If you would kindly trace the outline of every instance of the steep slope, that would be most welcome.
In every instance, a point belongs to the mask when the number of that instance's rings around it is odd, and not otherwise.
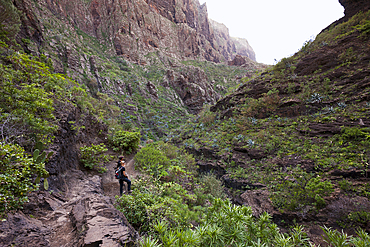
[[[245,55],[245,50],[252,50],[249,46],[227,51],[220,48],[217,43],[215,33],[208,18],[206,5],[200,5],[197,0],[181,1],[135,1],[131,0],[109,1],[98,0],[92,1],[38,1],[18,0],[13,3],[21,12],[21,32],[15,37],[26,52],[47,58],[56,72],[65,74],[80,83],[86,85],[91,94],[95,96],[99,92],[105,93],[115,100],[121,109],[122,115],[130,117],[120,120],[129,126],[149,129],[151,138],[157,139],[167,131],[164,126],[153,126],[152,120],[147,117],[153,111],[162,118],[171,117],[170,128],[175,127],[189,114],[196,114],[207,104],[212,104],[238,84],[238,79],[247,74],[252,75],[263,69],[262,65],[255,63],[251,66],[232,68],[210,61],[227,63],[239,50]],[[226,40],[230,46],[237,47],[232,41]],[[179,83],[184,86],[177,89]],[[196,64],[202,64],[201,68]]]
[[[368,1],[340,1],[346,9],[346,17],[330,26],[319,34],[314,41],[306,43],[294,56],[282,59],[278,64],[253,80],[243,79],[244,83],[233,93],[220,100],[206,112],[196,118],[179,132],[173,133],[173,142],[182,145],[199,158],[198,164],[200,172],[213,172],[222,179],[235,203],[252,206],[256,216],[265,211],[269,212],[280,227],[287,227],[296,223],[305,225],[311,239],[317,243],[324,244],[320,238],[323,231],[318,227],[324,225],[353,234],[356,227],[360,227],[369,232],[369,181],[370,89],[369,50],[370,35],[370,14]]]
[[[16,1],[18,8],[22,9],[28,14],[24,19],[25,24],[29,24],[36,32],[29,30],[25,30],[30,38],[42,43],[49,37],[56,20],[74,33],[79,30],[97,39],[100,44],[107,46],[107,52],[112,56],[116,55],[125,57],[129,60],[142,64],[148,63],[144,56],[150,52],[161,51],[164,55],[181,59],[200,58],[215,62],[220,62],[229,60],[237,50],[220,50],[212,26],[208,17],[206,4],[200,5],[198,0],[174,1],[161,1],[127,0],[113,1],[95,0],[90,2],[82,1],[52,1],[47,0],[34,3],[30,1]],[[227,42],[233,44],[232,40],[228,38]],[[74,53],[72,46],[70,52]],[[249,45],[246,49],[250,49]]]

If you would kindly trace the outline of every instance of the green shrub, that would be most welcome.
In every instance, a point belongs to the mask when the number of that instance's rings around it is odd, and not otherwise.
[[[113,150],[117,152],[122,151],[126,151],[124,152],[130,153],[138,149],[138,148],[140,141],[141,134],[138,132],[132,132],[120,130],[118,130],[110,136],[110,140],[113,146]]]
[[[342,138],[345,140],[351,140],[360,141],[366,138],[369,138],[370,136],[370,134],[365,132],[358,128],[354,127],[353,128],[349,127],[344,127],[342,130]]]
[[[105,145],[106,144],[100,143],[102,144],[96,144],[98,145],[91,144],[91,146],[84,146],[80,147],[81,156],[80,159],[84,166],[89,168],[92,169],[96,169],[100,172],[105,172],[106,170],[103,163],[108,161],[114,157],[112,157],[103,153],[108,152],[108,150]]]
[[[369,222],[370,222],[370,212],[364,211],[358,211],[356,212],[352,212],[348,215],[348,219],[350,222],[357,223],[365,225]]]
[[[199,180],[200,180],[199,184],[201,185],[195,190],[195,194],[197,195],[198,204],[200,205],[204,204],[206,200],[210,200],[216,198],[226,199],[226,196],[224,192],[224,188],[221,181],[217,179],[215,175],[211,174],[205,174],[207,175],[202,175]]]
[[[174,183],[167,183],[161,184],[158,182],[154,182],[142,180],[136,181],[135,179],[135,189],[131,195],[123,195],[119,199],[117,196],[117,201],[116,208],[124,213],[129,222],[138,230],[142,232],[152,231],[151,225],[160,220],[165,220],[171,227],[178,228],[190,227],[190,220],[194,220],[200,217],[194,215],[190,210],[186,202],[190,200],[195,201],[194,196],[190,194],[178,184]]]
[[[0,39],[3,40],[8,40],[12,42],[14,38],[17,34],[19,32],[19,28],[21,24],[20,17],[20,11],[14,6],[13,2],[5,0],[0,0],[0,7],[1,5],[0,12]]]
[[[319,176],[311,178],[307,175],[302,174],[301,176],[297,175],[294,179],[287,179],[278,184],[272,198],[273,203],[278,207],[294,211],[301,209],[306,205],[310,205],[315,207],[315,208],[319,209],[325,206],[325,202],[324,197],[330,195],[334,191],[332,183],[329,181],[323,181]]]
[[[344,179],[339,181],[338,180],[338,184],[340,188],[344,191],[351,191],[353,186],[353,184],[348,180]]]
[[[132,226],[139,231],[144,232],[149,230],[150,219],[149,216],[150,216],[146,208],[149,207],[156,203],[156,195],[149,193],[134,192],[134,195],[122,195],[117,201],[116,207],[122,212],[123,212],[125,216]]]
[[[138,168],[157,178],[165,177],[173,181],[177,180],[186,175],[195,171],[195,161],[192,155],[188,154],[187,152],[182,149],[180,149],[173,145],[168,143],[164,143],[163,141],[153,143],[149,144],[145,147],[144,147],[136,154],[135,159]]]
[[[40,84],[35,82],[35,76],[30,76],[30,73],[25,73],[12,69],[11,67],[0,64],[0,114],[2,115],[0,120],[6,128],[7,132],[5,133],[9,139],[17,139],[17,130],[24,129],[24,133],[31,138],[34,142],[38,139],[44,141],[50,141],[50,135],[57,129],[57,125],[55,123],[55,118],[53,114],[54,109],[53,105],[52,94],[45,91],[45,90]],[[26,66],[31,66],[31,62],[25,59],[18,58],[19,63],[24,60],[26,60]],[[9,126],[17,126],[12,129]]]
[[[151,175],[157,178],[159,178],[163,176],[167,176],[168,174],[167,170],[170,164],[170,159],[168,159],[164,153],[156,148],[155,148],[153,144],[149,144],[148,146],[144,147],[136,154],[135,159],[138,168],[143,170],[150,174]]]
[[[28,199],[27,194],[30,192],[38,189],[38,185],[32,182],[32,178],[34,175],[42,177],[47,177],[48,173],[45,169],[45,165],[44,162],[35,162],[33,158],[28,157],[23,148],[18,145],[6,144],[0,141],[0,217],[3,217],[5,212],[20,208]]]
[[[361,24],[355,26],[354,28],[355,28],[363,34],[361,35],[365,35],[365,36],[370,34],[370,20],[363,20],[365,21]]]
[[[216,113],[212,112],[208,109],[204,109],[199,115],[200,115],[199,121],[205,125],[205,126],[209,126],[209,125],[213,124],[216,118]]]
[[[342,231],[342,233],[338,232],[337,230],[333,230],[330,228],[325,227],[321,227],[321,228],[324,232],[324,241],[329,244],[332,244],[329,246],[342,247],[347,246],[351,246],[350,244],[349,237],[347,234]]]
[[[208,208],[204,221],[200,226],[195,229],[196,234],[200,239],[200,246],[238,246],[241,244],[245,246],[309,246],[309,242],[307,236],[303,231],[303,227],[295,227],[289,235],[280,234],[278,228],[271,220],[271,216],[266,213],[264,213],[257,218],[253,217],[251,208],[246,206],[238,206],[234,205],[230,202],[219,199],[217,199],[212,202],[212,206]]]
[[[140,242],[139,241],[139,246],[142,247],[161,247],[162,245],[157,242],[159,242],[158,239],[153,238],[150,236],[144,236]]]

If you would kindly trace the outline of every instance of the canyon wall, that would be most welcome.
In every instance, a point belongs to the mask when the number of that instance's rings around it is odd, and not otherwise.
[[[145,64],[145,55],[151,52],[160,51],[170,57],[181,59],[192,59],[199,58],[218,63],[230,61],[240,51],[242,55],[247,56],[254,60],[254,52],[247,42],[240,42],[230,38],[227,28],[220,29],[214,26],[208,16],[207,8],[205,3],[201,5],[198,0],[96,0],[88,1],[80,0],[72,1],[62,0],[58,1],[50,0],[43,0],[36,2],[25,0],[15,0],[19,8],[31,10],[27,16],[28,20],[32,16],[36,16],[34,28],[40,33],[54,25],[49,25],[42,20],[54,18],[68,26],[98,39],[100,43],[109,47],[109,53],[125,57],[129,60]]]
[[[256,57],[252,47],[251,47],[246,39],[240,38],[230,37],[229,33],[229,29],[223,24],[217,22],[213,20],[210,20],[211,27],[214,31],[215,38],[220,52],[227,61],[231,61],[237,55],[245,56],[249,58],[254,61],[256,61]]]

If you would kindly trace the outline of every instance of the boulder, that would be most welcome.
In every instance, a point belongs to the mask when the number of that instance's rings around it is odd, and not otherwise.
[[[267,212],[271,215],[275,213],[277,213],[270,199],[270,194],[268,190],[262,189],[257,189],[253,190],[248,190],[244,192],[241,196],[242,204],[251,207],[254,216],[258,216],[262,214],[263,212]]]

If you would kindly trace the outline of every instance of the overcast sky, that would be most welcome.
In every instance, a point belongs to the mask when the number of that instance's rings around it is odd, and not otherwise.
[[[226,25],[229,29],[230,35],[234,37],[246,38],[256,53],[256,57],[257,61],[267,64],[274,64],[274,59],[280,60],[285,57],[292,55],[300,49],[304,42],[315,36],[323,29],[338,19],[344,16],[344,9],[340,4],[338,0],[198,0],[202,4],[206,1],[209,18]]]

